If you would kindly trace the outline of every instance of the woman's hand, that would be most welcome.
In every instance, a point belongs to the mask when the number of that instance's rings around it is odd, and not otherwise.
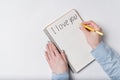
[[[94,32],[90,31],[89,31],[82,26],[81,29],[84,33],[89,45],[93,48],[93,49],[97,47],[97,46],[100,42],[101,40],[101,36]],[[91,21],[84,21],[86,22],[82,22],[82,24],[90,26],[94,28],[95,30],[100,31],[101,31],[101,29],[95,22]]]
[[[46,49],[47,49],[45,53],[47,54],[45,54],[46,58],[47,61],[53,73],[58,74],[64,73],[64,72],[68,71],[68,64],[67,59],[64,52],[62,51],[60,54],[54,44],[50,42],[48,42],[47,46],[46,44]]]

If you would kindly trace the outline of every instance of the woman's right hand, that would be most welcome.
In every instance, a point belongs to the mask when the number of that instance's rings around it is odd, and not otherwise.
[[[101,40],[101,36],[96,33],[92,31],[89,31],[82,26],[80,29],[82,30],[85,35],[86,38],[89,45],[94,49],[95,49],[100,42]],[[101,31],[101,29],[95,22],[91,21],[84,21],[86,22],[82,22],[82,24],[90,26],[96,30],[99,31]]]

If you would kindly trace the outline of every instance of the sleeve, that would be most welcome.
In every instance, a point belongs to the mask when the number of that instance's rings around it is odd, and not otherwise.
[[[115,51],[111,48],[102,42],[95,48],[97,49],[94,49],[91,53],[95,58],[97,62],[101,65],[103,69],[108,75],[112,80],[120,80],[120,55]]]
[[[54,74],[53,72],[52,76],[52,80],[69,80],[69,72],[64,72],[66,73],[58,74]]]

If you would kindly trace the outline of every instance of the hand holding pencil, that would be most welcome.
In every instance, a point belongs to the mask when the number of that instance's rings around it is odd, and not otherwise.
[[[82,27],[80,28],[83,32],[84,33],[88,43],[93,49],[97,47],[97,46],[101,41],[101,35],[103,35],[101,28],[94,22],[92,21],[85,21],[81,23]]]
[[[81,23],[82,26],[91,31],[95,32],[100,35],[103,36],[103,33],[97,30],[96,30],[90,26],[82,24]]]

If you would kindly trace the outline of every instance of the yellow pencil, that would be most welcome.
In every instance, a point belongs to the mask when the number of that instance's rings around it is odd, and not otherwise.
[[[82,26],[91,31],[95,32],[100,35],[103,36],[103,33],[99,31],[98,31],[91,27],[87,25],[81,24]]]

